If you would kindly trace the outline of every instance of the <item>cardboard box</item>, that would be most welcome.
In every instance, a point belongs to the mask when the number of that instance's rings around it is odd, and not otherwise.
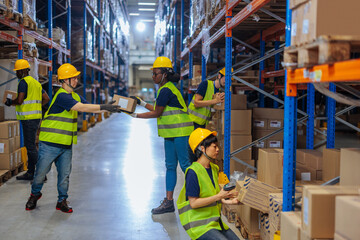
[[[21,145],[20,147],[21,141],[20,137],[21,138],[20,136],[15,136],[15,149],[20,149]]]
[[[14,153],[14,161],[15,167],[20,165],[22,162],[22,160],[21,149],[17,149]]]
[[[253,128],[256,130],[265,130],[267,129],[268,121],[267,119],[254,119],[253,117]]]
[[[253,234],[258,234],[260,233],[259,222],[259,218],[260,212],[257,210],[250,207],[246,205],[238,205],[237,215],[241,220],[248,232],[248,233]]]
[[[252,111],[250,110],[232,110],[231,113],[231,134],[247,135],[251,135],[251,119]],[[222,134],[224,134],[224,125],[225,127],[224,120],[224,111],[222,114]]]
[[[284,111],[283,109],[271,108],[253,108],[253,119],[266,119],[279,120],[283,120],[284,118]]]
[[[322,170],[317,170],[307,166],[300,163],[296,163],[296,168],[299,172],[296,179],[298,180],[307,181],[321,181],[322,179]],[[308,176],[304,173],[308,173],[309,177],[305,177]]]
[[[307,167],[312,168],[318,170],[322,170],[322,154],[321,152],[316,150],[302,149],[297,149],[296,154],[296,161],[301,164],[305,165]]]
[[[193,65],[193,78],[200,77],[201,79],[202,75],[202,66],[200,65]]]
[[[17,95],[17,92],[12,91],[8,90],[5,90],[3,98],[3,103],[5,103],[7,98],[11,98],[12,100],[16,99]]]
[[[265,214],[261,214],[260,217],[260,239],[265,240],[270,240],[270,226],[269,217]]]
[[[253,178],[247,177],[245,177],[244,181],[244,185],[240,190],[238,197],[238,200],[244,204],[249,206],[262,212],[267,213],[269,212],[269,204],[268,200],[269,198],[269,193],[277,193],[281,192],[281,190],[273,186],[264,183]]]
[[[259,158],[257,163],[258,173],[258,180],[265,183],[273,186],[278,188],[282,188],[283,186],[283,149],[259,149]]]
[[[0,106],[0,122],[4,121],[4,107],[2,106]]]
[[[265,140],[260,142],[256,147],[261,148],[282,148],[283,146],[283,132],[281,132]],[[254,130],[253,134],[254,140],[259,139],[270,134],[274,132],[274,130]]]
[[[360,196],[336,196],[335,217],[335,233],[340,236],[341,236],[345,239],[360,239],[360,230],[359,226],[360,222]]]
[[[267,129],[271,130],[273,129],[275,130],[283,127],[283,120],[281,119],[273,120],[275,119],[269,119],[267,125],[268,123],[267,128]]]
[[[360,29],[356,28],[355,30],[345,26],[356,26],[360,24],[360,17],[358,13],[358,9],[360,9],[360,2],[357,0],[343,0],[339,6],[338,1],[334,0],[311,0],[300,6],[300,7],[304,8],[302,27],[301,43],[305,43],[314,41],[317,38],[322,35],[341,35],[360,36]],[[351,6],[350,8],[347,6]]]
[[[322,173],[323,179],[324,181],[328,181],[338,176],[340,176],[340,150],[338,149],[324,149],[323,152],[323,157],[322,164],[323,162]]]
[[[137,104],[136,100],[131,98],[129,98],[114,94],[113,99],[113,100],[117,101],[113,104],[120,106],[121,110],[123,110],[132,113],[135,111]]]
[[[252,142],[252,136],[250,135],[242,135],[232,134],[231,136],[230,151],[232,152]],[[247,149],[246,149],[235,155],[235,157],[236,157],[242,160],[251,160],[251,147]]]
[[[345,185],[360,185],[360,176],[359,171],[360,173],[360,148],[349,148],[347,149],[341,149],[340,152],[340,185],[344,186]]]
[[[0,122],[0,138],[5,139],[9,138],[14,137],[13,130],[13,124],[11,122],[7,121],[5,122]]]
[[[231,110],[246,110],[247,108],[247,95],[241,94],[232,94],[231,97]],[[224,110],[225,108],[225,103],[223,102],[224,103],[220,103],[213,106],[214,109],[219,110]]]
[[[2,153],[4,154],[0,154],[0,169],[7,170],[11,170],[15,167],[14,158],[14,153]]]
[[[300,240],[301,219],[301,212],[281,212],[281,239],[286,240]]]
[[[290,9],[294,9],[295,8],[301,4],[306,2],[309,0],[290,0]]]
[[[15,149],[15,140],[14,138],[11,138],[7,139],[0,139],[0,154],[5,153],[3,154],[8,154],[12,153]]]
[[[335,197],[345,195],[359,195],[359,187],[353,186],[304,186],[303,196],[302,217],[302,230],[304,230],[307,236],[311,238],[333,238],[335,230]]]

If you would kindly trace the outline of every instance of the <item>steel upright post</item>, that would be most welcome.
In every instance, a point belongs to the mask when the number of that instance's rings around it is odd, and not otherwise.
[[[189,51],[189,84],[188,84],[190,88],[190,83],[190,82],[193,77],[193,55],[192,51]],[[188,105],[191,102],[192,98],[191,94],[190,93],[190,89],[188,91]]]
[[[173,22],[173,31],[174,35],[173,33],[174,39],[174,60],[173,67],[175,72],[177,72],[177,25],[178,23],[177,18],[178,2],[176,2],[175,5],[175,9],[174,18],[175,18]]]
[[[83,48],[84,46],[83,53],[83,70],[82,74],[83,78],[83,96],[86,100],[86,62],[87,44],[87,38],[86,40],[87,34],[86,30],[87,28],[87,16],[86,1],[84,1],[83,4],[83,17],[84,21],[83,26]],[[86,113],[83,113],[83,120],[86,120]]]
[[[231,94],[230,90],[231,86],[232,70],[231,72],[232,66],[232,29],[229,29],[228,26],[229,21],[232,19],[232,9],[228,10],[229,0],[226,0],[226,32],[225,37],[226,41],[225,56],[225,111],[224,128],[225,126],[224,133],[224,172],[230,179],[230,142],[231,134],[230,136],[231,126]]]
[[[181,21],[180,32],[181,30],[180,37],[180,47],[181,53],[184,49],[183,41],[184,39],[184,4],[185,4],[184,0],[181,0]],[[180,91],[182,95],[183,96],[184,96],[183,81],[184,83],[183,77],[181,77],[180,82]],[[184,62],[182,58],[180,61],[180,71],[182,70]]]
[[[66,1],[67,11],[67,48],[70,53],[71,50],[71,6],[70,1]],[[70,63],[71,61],[71,56],[67,56],[67,62]]]
[[[48,94],[51,102],[52,96],[52,81],[53,67],[53,63],[52,59],[53,57],[52,44],[51,44],[48,49],[48,57],[50,65],[48,75],[49,79],[48,84]],[[52,20],[53,22],[52,13],[52,0],[48,0],[48,37],[52,42],[52,27],[53,29]]]
[[[23,31],[18,31],[18,38],[19,38],[21,42],[22,43],[18,45],[18,59],[22,59],[23,57]],[[19,0],[18,3],[18,9],[21,14],[23,11],[23,0]]]
[[[279,53],[275,55],[275,71],[278,71],[280,68],[280,53]],[[280,41],[276,40],[275,43],[275,50],[278,50],[280,46]],[[277,101],[273,101],[273,107],[278,109],[279,105]],[[275,93],[275,97],[279,98],[278,97],[278,92],[276,89]],[[277,83],[277,79],[275,77],[275,83]]]
[[[314,147],[314,124],[315,104],[315,89],[312,83],[308,83],[310,84],[307,84],[307,112],[308,116],[306,130],[306,148],[309,149],[313,149]]]
[[[202,66],[201,64],[202,68],[202,81],[206,81],[206,59],[204,55],[202,55]]]
[[[336,101],[333,99],[329,97],[327,97],[327,143],[326,147],[329,148],[334,148],[335,146],[335,123],[336,105]],[[329,85],[329,90],[333,92],[336,92],[336,88],[335,84],[331,83]]]
[[[262,73],[264,69],[264,61],[261,61],[259,65],[259,88],[263,90],[264,90],[264,85],[262,77]],[[260,57],[266,56],[265,55],[265,42],[263,38],[263,33],[261,30],[260,35]],[[259,93],[259,107],[263,108],[265,106],[264,103],[264,95]]]
[[[289,86],[286,86],[285,106],[284,119],[284,151],[283,174],[283,211],[294,211],[295,199],[294,200],[295,192],[295,186],[296,164],[296,138],[297,134],[296,130],[297,116],[296,112],[297,108],[297,98],[288,96]],[[289,8],[290,0],[286,0],[286,46],[291,46],[291,9]],[[285,75],[286,84],[287,82],[287,72]]]

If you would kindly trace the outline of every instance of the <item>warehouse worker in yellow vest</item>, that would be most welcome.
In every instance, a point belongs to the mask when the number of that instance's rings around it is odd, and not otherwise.
[[[218,182],[219,167],[210,161],[215,160],[219,152],[217,144],[216,132],[212,132],[203,128],[198,128],[191,133],[189,140],[189,144],[197,159],[185,172],[185,181],[177,202],[178,210],[181,223],[191,239],[208,240],[224,240],[228,239],[232,240],[239,239],[235,234],[221,219],[221,203],[228,204],[238,204],[237,196],[237,192],[233,191],[231,192],[220,189]]]
[[[209,80],[201,82],[189,105],[188,110],[189,114],[191,118],[194,123],[194,128],[196,129],[200,127],[205,128],[211,118],[211,107],[216,104],[224,102],[225,98],[224,87],[225,89],[225,67],[218,72],[217,78],[214,82]]]
[[[67,63],[60,66],[58,70],[58,78],[62,86],[56,93],[46,113],[40,127],[39,146],[39,155],[34,178],[31,188],[31,194],[26,205],[26,210],[31,210],[35,208],[38,200],[42,195],[41,190],[43,186],[45,175],[50,171],[52,163],[55,162],[58,174],[58,181],[57,185],[58,191],[58,200],[56,205],[56,209],[68,213],[73,212],[72,208],[67,204],[69,181],[72,163],[72,145],[77,143],[77,124],[78,112],[86,112],[97,113],[105,110],[111,112],[120,112],[120,107],[116,105],[106,104],[99,105],[97,104],[90,104],[81,96],[74,92],[74,88],[77,86],[78,78],[80,72],[72,65]]]
[[[36,136],[42,116],[42,106],[49,102],[49,98],[46,92],[42,88],[40,83],[29,75],[30,70],[30,66],[27,60],[20,59],[15,62],[14,72],[16,70],[16,75],[19,80],[16,99],[13,100],[9,98],[6,99],[5,105],[9,106],[14,105],[16,106],[16,118],[21,121],[23,131],[24,143],[27,150],[28,160],[27,172],[24,174],[15,178],[18,180],[33,180],[35,167],[38,157],[38,152],[36,146]]]
[[[179,161],[181,169],[185,172],[186,168],[190,165],[188,139],[194,128],[193,124],[187,112],[187,107],[181,94],[174,84],[180,80],[179,75],[174,72],[172,64],[169,58],[165,57],[158,57],[153,64],[152,72],[152,76],[154,83],[159,85],[155,106],[148,104],[140,99],[138,99],[138,104],[146,108],[150,112],[142,113],[134,113],[130,115],[139,118],[157,118],[158,131],[158,135],[164,138],[166,174],[166,196],[159,207],[152,209],[152,214],[161,214],[175,211],[173,199],[173,192],[175,188],[177,177],[176,169]]]

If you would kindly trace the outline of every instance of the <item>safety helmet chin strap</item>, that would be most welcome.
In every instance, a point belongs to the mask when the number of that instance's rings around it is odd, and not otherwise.
[[[206,154],[206,148],[204,152],[202,152],[206,158],[210,160],[211,161],[216,161],[216,159],[211,157]],[[199,145],[198,149],[201,151],[201,147]]]
[[[163,85],[162,84],[164,80],[164,74],[162,74],[162,78],[159,84],[159,85]]]
[[[75,88],[71,86],[70,81],[71,83],[71,78],[70,78],[66,80],[69,80],[69,84],[65,82],[64,78],[63,80],[60,80],[60,82],[65,84],[73,90],[75,90]]]

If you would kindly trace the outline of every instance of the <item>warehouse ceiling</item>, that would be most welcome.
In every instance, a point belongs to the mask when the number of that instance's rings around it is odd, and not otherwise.
[[[130,16],[131,21],[135,20],[145,20],[147,21],[154,20],[154,18],[157,6],[157,0],[128,0],[127,3],[128,7],[128,11]]]

